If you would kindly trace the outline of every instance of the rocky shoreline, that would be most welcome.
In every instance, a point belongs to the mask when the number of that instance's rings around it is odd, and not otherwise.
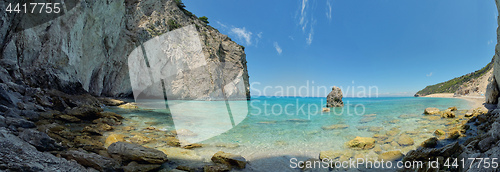
[[[88,94],[70,95],[59,91],[26,87],[12,83],[0,83],[1,112],[0,117],[0,150],[1,154],[0,169],[11,171],[36,171],[40,170],[83,171],[87,170],[110,171],[135,171],[139,169],[156,170],[215,171],[226,171],[234,168],[238,169],[245,168],[246,161],[243,157],[223,152],[214,154],[210,163],[189,155],[196,154],[193,149],[208,145],[184,143],[182,148],[180,142],[176,137],[177,134],[190,135],[188,130],[161,131],[153,127],[137,128],[122,125],[125,119],[120,115],[103,109],[114,106],[127,111],[134,111],[138,109],[134,104],[108,98],[97,98]],[[468,110],[459,110],[453,107],[445,110],[426,108],[420,120],[428,125],[445,124],[446,128],[428,131],[435,136],[427,139],[419,144],[413,138],[419,137],[419,132],[402,131],[397,128],[384,131],[375,127],[362,127],[357,129],[374,132],[373,137],[357,137],[345,144],[354,151],[344,151],[326,150],[319,153],[319,158],[329,158],[337,160],[345,160],[351,158],[366,158],[407,161],[434,158],[482,157],[494,155],[498,148],[495,144],[500,138],[497,131],[500,126],[499,110],[489,111],[485,108],[479,108]],[[324,126],[322,130],[333,130],[346,129],[345,125]],[[373,120],[377,114],[368,114],[360,122]],[[126,136],[119,133],[124,131],[131,134]],[[414,117],[401,115],[401,119]],[[147,144],[155,142],[156,146],[151,146]],[[411,149],[417,145],[416,151]],[[397,123],[397,120],[387,121]]]
[[[132,104],[113,99],[93,96],[88,94],[70,95],[59,91],[27,87],[13,83],[0,83],[0,170],[13,171],[149,171],[163,169],[187,168],[170,161],[165,165],[169,158],[163,151],[145,147],[135,143],[125,141],[122,137],[115,135],[104,137],[104,133],[111,132],[118,126],[122,124],[123,117],[115,113],[102,110],[107,106],[116,106],[126,109],[137,108]],[[232,168],[244,168],[246,163],[245,158],[223,152],[214,155],[211,163],[207,163],[194,171],[226,171]],[[176,147],[180,145],[176,137],[176,133],[170,133],[171,139],[165,142]],[[193,144],[188,147],[178,148],[187,150],[197,146]],[[135,139],[141,142],[141,137]]]

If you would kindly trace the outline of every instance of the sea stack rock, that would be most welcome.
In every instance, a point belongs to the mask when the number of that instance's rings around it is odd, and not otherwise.
[[[343,107],[344,105],[343,100],[342,102],[343,95],[341,89],[339,87],[333,86],[332,89],[332,91],[328,94],[327,99],[327,107]]]

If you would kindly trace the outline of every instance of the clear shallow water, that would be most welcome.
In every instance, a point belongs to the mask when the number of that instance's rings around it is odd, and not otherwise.
[[[382,98],[343,98],[345,107],[331,108],[331,112],[321,112],[326,102],[326,98],[301,98],[253,97],[251,101],[230,102],[226,107],[226,102],[203,102],[169,101],[170,110],[165,109],[130,111],[118,109],[109,109],[120,114],[126,118],[123,126],[134,126],[136,132],[121,132],[131,136],[147,127],[152,126],[161,131],[147,136],[158,139],[173,129],[187,129],[197,135],[179,136],[179,140],[187,140],[188,142],[199,141],[207,146],[195,150],[197,155],[209,161],[212,154],[220,150],[241,155],[250,160],[254,159],[286,155],[308,157],[318,157],[319,151],[332,150],[351,150],[345,147],[345,143],[357,136],[366,137],[371,137],[375,134],[382,134],[390,130],[400,130],[400,134],[409,134],[415,141],[415,145],[404,147],[389,145],[385,145],[385,149],[400,150],[404,153],[415,148],[424,140],[433,136],[434,129],[442,129],[450,121],[442,120],[434,121],[424,118],[423,112],[426,107],[435,107],[443,110],[452,106],[457,106],[459,110],[466,110],[471,108],[466,100],[450,98],[416,98],[412,97]],[[322,126],[328,126],[335,124],[346,124],[349,128],[330,130],[323,130]],[[146,146],[158,148],[165,147],[165,143],[149,142]],[[369,131],[370,127],[376,128],[381,131]],[[367,154],[367,151],[358,151],[357,153]],[[229,108],[232,113],[227,113]],[[232,121],[229,114],[233,116]],[[119,128],[116,132],[120,132]]]

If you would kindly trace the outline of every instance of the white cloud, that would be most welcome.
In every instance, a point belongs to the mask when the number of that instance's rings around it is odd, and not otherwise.
[[[326,3],[326,16],[330,21],[332,18],[332,7],[330,1],[331,0],[327,0]]]
[[[493,43],[493,40],[490,40],[486,43],[489,45]]]
[[[279,54],[281,55],[282,51],[282,50],[278,43],[276,42],[274,42],[274,46],[276,50],[278,53]]]
[[[427,77],[429,77],[433,75],[433,72],[428,73],[430,74],[426,74]]]
[[[261,32],[257,34],[258,39],[259,38],[262,38],[262,32]]]
[[[251,36],[252,38],[252,32],[246,30],[245,27],[241,28],[240,28],[235,27],[231,28],[231,33],[235,34],[238,38],[239,39],[241,39],[245,41],[246,45],[252,45],[251,38],[252,40]]]
[[[289,36],[289,39],[294,40],[296,39],[292,36]]]
[[[308,0],[301,0],[299,11],[296,13],[299,14],[299,20],[298,24],[301,28],[306,37],[306,44],[311,45],[313,40],[314,30],[314,25],[316,24],[316,20],[314,18],[313,13],[309,13],[315,9],[311,5]],[[309,30],[307,34],[306,31]]]
[[[228,27],[224,24],[218,21],[216,21],[217,24],[221,26],[221,27],[225,29],[226,28]]]

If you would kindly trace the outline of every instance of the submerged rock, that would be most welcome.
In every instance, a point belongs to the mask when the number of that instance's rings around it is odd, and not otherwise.
[[[424,114],[429,115],[431,115],[438,114],[440,110],[438,108],[430,107],[428,109],[427,107],[424,111]]]
[[[319,155],[319,160],[322,160],[327,159],[328,161],[333,160],[345,161],[352,157],[353,155],[353,153],[349,151],[335,151],[329,150],[331,151],[321,151]]]
[[[400,153],[402,152],[398,150],[396,151],[391,151],[385,152],[379,155],[379,158],[385,161],[393,161],[402,159],[404,157],[403,153]]]
[[[373,138],[365,137],[361,137],[357,136],[356,138],[346,143],[348,147],[358,149],[372,149],[375,145],[375,139]]]
[[[239,155],[236,155],[220,151],[216,153],[215,153],[211,159],[214,163],[220,163],[225,164],[229,166],[236,167],[241,169],[245,168],[247,161],[246,163],[246,159]]]
[[[113,157],[115,157],[124,161],[135,161],[146,162],[155,164],[159,164],[163,163],[167,161],[167,155],[165,154],[161,151],[154,149],[148,148],[130,143],[122,142],[118,142],[111,144],[108,148],[108,153]]]
[[[373,116],[374,117],[365,117],[360,120],[359,123],[367,123],[375,120],[377,118]]]
[[[191,144],[189,144],[182,147],[182,148],[187,149],[192,149],[199,148],[203,147],[203,144],[195,143]]]
[[[327,126],[323,126],[322,129],[325,130],[330,130],[341,129],[345,129],[349,127],[349,125],[345,124],[335,124],[333,125]]]
[[[121,140],[121,142],[125,141],[124,138],[125,136],[121,134],[112,134],[108,136],[105,141],[104,146],[107,148],[112,144],[116,142],[120,142]]]
[[[333,88],[332,86],[332,90],[327,96],[327,107],[340,107],[344,106],[344,104],[342,100],[343,96],[341,89],[338,87],[334,86]]]
[[[407,135],[403,135],[399,136],[399,137],[397,141],[398,144],[402,146],[410,146],[414,144],[414,140],[410,137]]]

